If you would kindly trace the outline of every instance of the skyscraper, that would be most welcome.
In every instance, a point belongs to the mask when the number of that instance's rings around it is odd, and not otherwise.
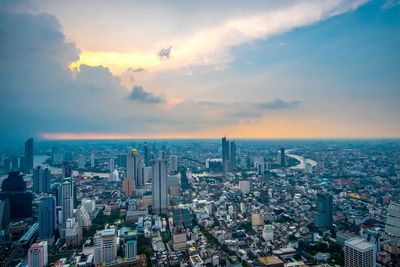
[[[48,168],[44,168],[40,166],[38,166],[34,169],[33,174],[33,192],[38,193],[48,193],[50,190],[50,184],[51,176],[50,171]]]
[[[47,266],[48,262],[48,251],[47,244],[46,240],[41,242],[32,244],[33,245],[29,248],[28,255],[28,266],[31,267],[43,267]]]
[[[236,157],[237,159],[236,152],[236,145],[235,141],[232,141],[230,145],[230,162],[231,170],[235,170],[236,168]]]
[[[146,167],[149,167],[150,165],[150,150],[148,145],[146,141],[144,144],[144,163]]]
[[[94,168],[95,164],[95,150],[93,150],[91,151],[90,160],[91,164],[91,168]]]
[[[71,180],[67,180],[62,183],[61,186],[61,190],[62,218],[62,222],[65,223],[68,218],[72,218],[73,217],[74,199],[74,188],[72,178]]]
[[[140,157],[139,153],[138,153],[136,148],[133,148],[130,153],[126,156],[126,177],[124,183],[124,187],[125,195],[128,197],[132,196],[136,187],[140,181],[138,181],[139,177],[139,170],[140,164],[139,166]]]
[[[388,208],[388,213],[385,226],[385,232],[391,235],[396,237],[400,237],[400,204],[393,202],[391,202]]]
[[[175,155],[170,155],[169,160],[169,170],[172,172],[177,172],[178,170],[178,157]]]
[[[345,241],[344,253],[345,257],[345,267],[376,267],[376,253],[375,246],[371,243],[362,238],[356,237]]]
[[[55,208],[56,205],[54,196],[45,196],[41,201],[38,208],[39,224],[39,239],[42,240],[51,240],[53,236],[56,221]]]
[[[109,168],[110,174],[112,174],[114,170],[115,166],[115,159],[113,158],[111,158],[109,164]]]
[[[84,169],[86,164],[86,160],[84,155],[83,154],[79,154],[78,157],[78,169]]]
[[[109,263],[115,261],[117,257],[117,240],[116,233],[115,229],[106,229],[108,230],[103,230],[99,233],[97,233],[94,237],[94,264],[96,265],[100,263]]]
[[[280,163],[281,167],[285,167],[286,166],[286,162],[285,149],[282,147],[280,150]]]
[[[229,142],[226,137],[223,137],[222,140],[222,162],[225,167],[226,162],[229,160]]]
[[[10,208],[10,219],[17,219],[28,218],[32,217],[32,196],[31,192],[26,192],[26,185],[20,172],[10,172],[7,178],[3,180],[1,186],[2,190],[0,193],[0,200],[4,200],[8,199]]]
[[[182,205],[178,205],[173,208],[173,223],[175,227],[191,228],[191,221],[190,208],[181,204]]]
[[[153,166],[152,170],[153,176],[152,190],[153,189],[152,202],[153,214],[161,214],[166,212],[168,205],[167,170],[166,164],[166,160],[162,159],[158,159],[153,161]]]
[[[33,168],[33,138],[29,138],[25,143],[25,147],[24,162],[24,171],[25,173],[29,173]]]
[[[315,227],[329,229],[332,227],[333,223],[333,200],[332,195],[325,192],[321,192],[317,194],[316,210],[315,217]]]

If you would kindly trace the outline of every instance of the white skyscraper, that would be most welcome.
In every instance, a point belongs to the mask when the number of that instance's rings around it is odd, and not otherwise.
[[[73,182],[71,179],[70,181],[66,181],[61,184],[61,188],[62,212],[62,222],[64,222],[65,223],[68,218],[72,218],[73,216],[73,204],[74,199],[73,190]]]
[[[374,244],[371,243],[360,237],[356,237],[345,241],[344,255],[345,253],[345,267],[376,267],[376,252]]]
[[[110,174],[112,174],[114,170],[115,166],[115,159],[111,158],[113,159],[110,159],[109,168]]]
[[[115,261],[117,257],[118,242],[118,238],[116,237],[116,233],[115,229],[108,229],[104,230],[100,231],[102,232],[96,234],[94,237],[94,263],[95,265],[101,263],[109,263]]]
[[[95,150],[92,150],[91,153],[90,157],[91,167],[94,168],[95,164]]]
[[[153,175],[152,191],[153,189],[152,198],[152,206],[154,214],[161,214],[166,212],[168,205],[167,171],[166,160],[162,159],[158,159],[153,162]]]
[[[396,237],[400,237],[400,204],[392,202],[391,202],[388,208],[388,213],[385,226],[385,230],[388,234]]]
[[[82,199],[82,201],[81,202],[83,207],[89,214],[94,212],[95,210],[95,200],[87,199]]]

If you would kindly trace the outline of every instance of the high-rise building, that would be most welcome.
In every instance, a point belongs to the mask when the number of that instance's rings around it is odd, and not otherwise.
[[[85,169],[86,161],[85,156],[83,154],[79,154],[78,157],[78,169],[83,170],[81,169]]]
[[[178,205],[173,208],[173,223],[175,227],[191,228],[192,224],[191,223],[190,208],[186,206],[182,205]]]
[[[286,161],[285,150],[286,149],[282,148],[280,150],[280,163],[281,167],[286,167]]]
[[[117,256],[117,240],[116,233],[115,229],[105,229],[107,230],[103,230],[99,233],[97,233],[94,237],[94,264],[96,265],[102,263],[104,264],[112,262],[116,260]]]
[[[48,168],[44,168],[40,166],[38,166],[34,169],[33,174],[33,192],[38,193],[49,193],[50,189],[50,184],[51,176],[50,171]]]
[[[54,196],[47,196],[43,197],[40,203],[38,208],[39,224],[39,239],[48,241],[52,239],[54,233],[56,221],[56,205]]]
[[[79,245],[82,239],[82,229],[79,225],[77,221],[76,222],[75,217],[71,218],[66,219],[65,227],[65,235],[66,245],[69,247],[75,247]]]
[[[237,161],[236,149],[236,145],[235,141],[232,141],[230,144],[230,165],[232,170],[235,170],[237,166],[237,162],[236,159]]]
[[[87,199],[82,199],[81,203],[84,209],[90,214],[94,212],[95,210],[95,200]]]
[[[8,200],[10,209],[10,219],[19,219],[28,218],[32,217],[32,193],[27,191],[26,190],[26,185],[20,172],[10,172],[7,178],[3,180],[1,186],[2,190],[0,193],[0,200]]]
[[[29,138],[25,143],[24,163],[24,167],[25,173],[29,173],[33,168],[33,148],[34,142],[33,138]]]
[[[166,212],[168,205],[167,171],[166,160],[162,159],[158,159],[153,161],[153,165],[152,172],[153,170],[152,196],[152,206],[154,214],[161,214]]]
[[[392,201],[389,205],[388,209],[388,213],[385,226],[385,232],[391,235],[396,237],[400,237],[400,204],[393,202]]]
[[[72,177],[73,173],[72,174],[72,169],[68,161],[64,161],[62,164],[62,178]]]
[[[117,155],[117,163],[118,167],[125,168],[126,168],[126,162],[127,164],[126,155],[124,154],[120,154],[122,155]]]
[[[175,155],[170,155],[169,160],[169,168],[170,172],[177,172],[178,170],[178,157]]]
[[[144,163],[146,167],[149,167],[150,165],[150,150],[148,145],[146,141],[144,144]]]
[[[91,168],[94,168],[95,166],[95,150],[92,150],[91,153],[90,158]]]
[[[333,199],[331,194],[323,192],[321,192],[317,194],[316,210],[315,217],[315,227],[329,229],[332,227],[333,223]]]
[[[40,241],[42,242],[32,244],[28,252],[28,267],[43,267],[47,266],[48,262],[48,251],[47,242],[45,241]]]
[[[66,222],[68,218],[72,218],[73,217],[74,199],[74,187],[72,179],[70,180],[65,180],[61,185],[61,193],[62,218],[62,222]]]
[[[345,267],[376,267],[376,253],[375,246],[371,243],[360,237],[356,237],[345,241],[344,253],[345,257]]]
[[[227,171],[229,170],[230,160],[229,146],[229,142],[226,137],[223,137],[222,140],[222,163],[225,171]]]
[[[64,160],[64,151],[61,149],[57,147],[53,147],[52,150],[52,160],[54,164],[62,164],[62,163]]]
[[[137,236],[136,231],[130,231],[124,234],[124,257],[129,260],[135,259],[137,256]]]
[[[115,159],[113,158],[111,158],[109,164],[109,168],[110,174],[112,174],[115,168]]]
[[[138,149],[133,148],[130,153],[126,156],[126,177],[124,183],[124,187],[125,195],[128,197],[132,196],[137,185],[138,185],[139,175],[139,168],[140,156],[137,150]]]
[[[8,239],[9,221],[10,223],[10,209],[8,200],[1,200],[0,203],[0,244],[1,244]]]

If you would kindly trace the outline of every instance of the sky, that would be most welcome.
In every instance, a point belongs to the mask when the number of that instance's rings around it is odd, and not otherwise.
[[[333,0],[275,1],[126,1],[100,1],[0,0],[0,137],[3,142],[14,142],[32,137],[42,139],[117,139],[140,138],[213,138],[225,135],[234,138],[400,138],[400,1]]]

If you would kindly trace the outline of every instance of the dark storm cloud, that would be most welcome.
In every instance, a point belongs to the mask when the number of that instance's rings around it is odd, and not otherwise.
[[[165,99],[159,96],[153,94],[149,92],[144,90],[142,86],[133,86],[132,90],[128,98],[133,101],[136,101],[151,104],[155,104],[164,103],[165,101]]]

